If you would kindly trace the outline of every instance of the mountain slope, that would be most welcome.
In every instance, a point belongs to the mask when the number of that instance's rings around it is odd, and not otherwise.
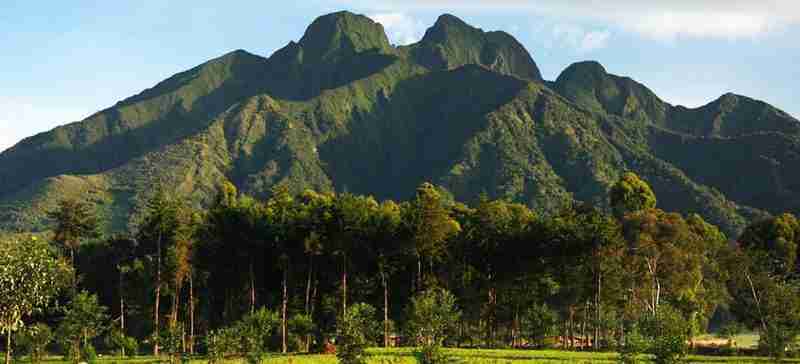
[[[265,198],[278,183],[297,191],[307,188],[356,192],[397,199],[410,197],[419,183],[428,180],[448,188],[459,200],[475,200],[481,193],[527,203],[543,213],[552,213],[577,201],[590,201],[605,207],[607,189],[626,170],[636,171],[652,185],[663,209],[699,213],[734,235],[750,221],[772,212],[800,207],[800,177],[793,171],[800,153],[798,121],[767,104],[732,94],[696,110],[669,105],[639,82],[610,74],[597,62],[579,62],[567,68],[554,83],[544,82],[530,54],[509,34],[479,30],[450,15],[442,16],[419,43],[399,48],[391,47],[381,25],[363,16],[342,12],[317,18],[298,42],[292,42],[267,59],[238,50],[176,75],[143,92],[81,121],[29,138],[0,155],[0,230],[48,229],[46,214],[63,197],[90,198],[109,221],[108,232],[135,226],[141,206],[158,187],[202,205],[210,203],[220,182],[230,180],[248,194]]]

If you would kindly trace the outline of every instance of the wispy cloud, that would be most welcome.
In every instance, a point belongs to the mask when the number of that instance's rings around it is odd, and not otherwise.
[[[574,50],[579,53],[587,53],[599,49],[607,47],[611,33],[607,30],[600,30],[588,31],[579,26],[571,24],[555,24],[550,35],[552,38],[548,43],[549,46],[563,46]]]
[[[450,11],[524,11],[536,15],[553,17],[573,22],[588,21],[601,23],[635,33],[648,38],[663,40],[672,40],[684,38],[738,39],[759,37],[786,27],[800,25],[800,1],[794,0],[673,0],[651,1],[629,0],[541,0],[537,1],[527,0],[336,0],[340,3],[377,11],[409,11],[415,9]]]
[[[383,25],[390,40],[396,44],[405,45],[414,43],[422,38],[425,28],[425,24],[419,20],[403,12],[386,12],[382,13],[369,14],[368,16],[377,22]]]

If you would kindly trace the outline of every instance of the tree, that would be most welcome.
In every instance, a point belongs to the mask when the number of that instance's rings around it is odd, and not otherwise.
[[[94,350],[91,340],[98,336],[107,328],[108,322],[107,308],[99,304],[97,296],[84,292],[79,292],[72,300],[66,309],[66,313],[57,330],[57,335],[66,348],[68,356],[74,363],[78,363],[82,357],[88,361],[93,360]]]
[[[617,183],[613,185],[610,191],[610,204],[615,213],[619,217],[623,216],[627,213],[655,208],[657,200],[655,195],[649,185],[635,174],[627,171]]]
[[[55,221],[56,225],[54,232],[54,241],[69,252],[70,262],[73,267],[75,266],[75,254],[80,245],[89,239],[93,239],[99,237],[99,224],[97,216],[92,206],[87,202],[74,199],[65,199],[60,201],[56,210],[49,213],[49,217]]]
[[[423,260],[427,260],[432,275],[434,263],[442,258],[447,249],[446,244],[447,240],[458,233],[461,229],[459,223],[451,217],[449,211],[445,208],[444,201],[439,191],[431,183],[424,183],[417,188],[416,198],[404,208],[404,222],[413,242],[414,252],[417,262],[416,290],[421,290],[423,286]]]
[[[377,331],[377,326],[375,325],[376,311],[372,306],[364,303],[352,305],[337,319],[336,330],[336,341],[337,347],[336,356],[340,363],[345,364],[366,364],[365,349],[373,340]]]
[[[787,346],[794,341],[800,332],[800,293],[797,288],[798,278],[797,250],[800,237],[800,228],[797,220],[792,214],[784,214],[771,218],[756,222],[746,228],[739,239],[739,249],[731,257],[729,264],[732,278],[729,287],[733,298],[731,308],[736,317],[749,327],[758,329],[760,334],[759,345],[764,352],[776,358],[784,357]]]
[[[383,292],[383,343],[384,347],[389,347],[389,342],[390,328],[391,322],[389,318],[390,286],[389,286],[392,276],[398,270],[404,255],[405,250],[403,246],[397,243],[399,241],[400,229],[402,223],[400,206],[392,201],[386,201],[380,205],[377,212],[373,216],[371,236],[369,240],[372,244],[371,248],[377,268]]]
[[[153,272],[154,302],[153,309],[153,354],[159,356],[160,317],[162,290],[165,284],[164,273],[167,250],[173,243],[174,234],[177,230],[178,204],[167,196],[165,192],[159,188],[147,202],[146,209],[146,214],[143,221],[139,224],[137,238],[139,242],[139,257],[145,257],[149,263],[149,267]]]
[[[34,237],[26,241],[14,239],[0,240],[0,328],[6,336],[6,364],[10,364],[12,351],[11,342],[12,333],[23,326],[23,320],[32,314],[46,308],[55,296],[72,278],[72,269],[60,259],[51,247],[45,242]]]

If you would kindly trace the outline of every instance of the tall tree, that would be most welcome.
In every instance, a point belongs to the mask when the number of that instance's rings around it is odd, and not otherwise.
[[[59,291],[66,286],[73,272],[71,267],[64,263],[47,243],[35,237],[31,237],[25,241],[14,239],[0,239],[0,328],[6,336],[6,352],[5,363],[10,364],[12,351],[11,340],[12,333],[22,327],[24,319],[48,306]]]
[[[150,263],[149,267],[154,271],[153,278],[154,297],[153,312],[153,354],[159,356],[160,317],[162,290],[165,283],[164,275],[165,265],[165,256],[168,248],[172,245],[177,223],[178,206],[176,202],[168,197],[164,191],[159,189],[154,194],[147,202],[145,215],[143,221],[139,224],[137,236],[140,251],[137,255],[146,257]]]
[[[54,241],[68,251],[71,265],[75,268],[75,254],[80,245],[88,240],[97,238],[100,234],[99,229],[99,221],[93,206],[87,202],[75,199],[65,199],[60,201],[56,210],[49,213],[49,217],[55,221],[56,226],[54,232]]]
[[[444,255],[447,249],[447,240],[457,234],[461,229],[459,223],[451,217],[450,213],[445,206],[445,202],[439,191],[431,183],[424,183],[417,188],[416,197],[404,210],[404,222],[413,242],[413,251],[417,261],[416,290],[420,290],[423,286],[423,261],[427,260],[431,274],[435,262],[440,260]]]

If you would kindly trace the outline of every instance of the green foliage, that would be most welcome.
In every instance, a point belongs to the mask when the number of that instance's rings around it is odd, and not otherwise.
[[[86,355],[95,354],[92,340],[103,333],[107,328],[108,315],[106,314],[107,308],[99,304],[97,295],[91,295],[84,291],[74,296],[66,309],[65,315],[58,327],[56,331],[56,335],[59,341],[67,352],[67,357],[76,363],[82,359],[89,361],[95,358]]]
[[[74,256],[75,251],[84,241],[99,237],[99,222],[94,207],[85,201],[69,199],[64,199],[59,202],[58,209],[50,213],[49,217],[55,221],[56,226],[54,230],[54,240],[62,247],[70,252],[70,257]]]
[[[265,308],[260,308],[253,313],[247,315],[239,321],[230,326],[211,331],[206,337],[206,345],[210,363],[222,363],[226,358],[234,356],[243,356],[248,363],[253,364],[261,363],[263,357],[267,351],[270,337],[278,326],[279,321],[278,314]]]
[[[21,352],[26,353],[29,355],[33,363],[40,363],[46,354],[46,348],[54,340],[54,335],[50,327],[42,323],[38,323],[27,327],[16,336],[17,345]]]
[[[674,364],[683,362],[688,352],[688,341],[691,337],[692,330],[691,321],[688,320],[677,310],[668,305],[662,305],[655,316],[645,316],[642,327],[648,341],[648,352],[654,356],[655,363],[660,364]]]
[[[559,321],[557,313],[546,304],[536,304],[527,309],[522,319],[522,329],[525,336],[538,347],[543,347],[545,344],[545,338],[556,334],[556,326]]]
[[[244,351],[246,360],[250,364],[257,364],[261,362],[261,359],[267,350],[268,340],[278,325],[279,320],[278,314],[265,308],[261,308],[253,313],[246,316],[235,327],[242,342],[242,350]]]
[[[373,343],[378,331],[376,324],[376,311],[371,305],[360,303],[348,307],[347,311],[337,319],[336,330],[336,356],[340,363],[345,364],[366,364],[366,359],[365,349]]]
[[[643,355],[648,348],[648,342],[646,337],[641,332],[638,325],[631,325],[625,333],[624,339],[619,348],[618,347],[619,356],[618,360],[620,364],[637,364],[645,362]]]
[[[135,338],[124,334],[119,328],[113,328],[108,334],[105,339],[105,344],[116,351],[117,355],[122,355],[123,351],[126,356],[136,356],[137,354],[139,344]]]
[[[444,288],[433,287],[421,292],[412,298],[407,310],[409,317],[407,331],[408,337],[420,344],[436,345],[440,346],[453,335],[462,314],[457,306],[455,296]]]
[[[623,216],[628,213],[640,211],[655,208],[656,204],[656,197],[649,185],[635,174],[628,172],[611,188],[610,195],[610,203],[617,216]]]
[[[226,357],[238,354],[241,352],[241,337],[235,328],[230,327],[210,331],[205,337],[207,350],[208,352],[209,363],[214,364],[222,363]]]
[[[73,273],[69,266],[59,259],[51,247],[45,242],[35,237],[29,237],[25,242],[14,238],[0,240],[0,329],[8,337],[23,326],[23,320],[35,313],[41,312],[49,306],[59,291],[71,282]],[[7,361],[13,348],[7,348]]]

